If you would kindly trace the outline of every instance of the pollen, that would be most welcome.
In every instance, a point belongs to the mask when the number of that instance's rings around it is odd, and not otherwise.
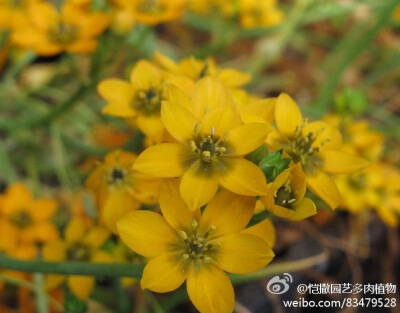
[[[218,138],[215,134],[215,129],[216,128],[212,127],[209,134],[203,135],[200,133],[201,125],[197,123],[194,130],[194,136],[190,143],[190,147],[193,152],[199,155],[200,160],[206,164],[210,164],[215,157],[219,157],[227,151],[226,147],[229,134],[227,131],[222,137]]]

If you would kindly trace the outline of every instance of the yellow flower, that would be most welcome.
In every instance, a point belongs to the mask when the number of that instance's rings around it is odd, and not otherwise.
[[[232,95],[240,113],[242,120],[245,124],[257,122],[258,123],[264,123],[269,125],[273,122],[274,118],[274,112],[275,108],[276,98],[271,98],[261,99],[257,97],[250,95],[245,91],[240,89],[236,89],[232,91]]]
[[[47,261],[58,262],[64,261],[77,262],[113,262],[113,257],[104,251],[99,249],[109,237],[109,233],[106,229],[99,227],[95,227],[89,230],[85,226],[84,222],[80,219],[75,217],[70,221],[65,230],[64,236],[65,240],[58,240],[50,242],[44,245],[43,250],[43,259]],[[56,288],[66,279],[70,290],[79,298],[85,300],[89,297],[93,289],[95,282],[95,277],[89,276],[77,276],[71,275],[66,278],[62,275],[50,274],[46,276],[46,288],[50,290]]]
[[[246,28],[263,27],[269,27],[275,25],[279,23],[283,20],[283,12],[279,10],[276,6],[276,0],[239,0],[238,3],[239,17],[240,25]]]
[[[326,172],[333,174],[343,174],[356,172],[361,170],[369,165],[367,161],[357,156],[339,150],[341,143],[341,136],[338,130],[321,121],[308,123],[304,120],[300,111],[296,103],[286,94],[282,94],[278,97],[275,107],[275,119],[277,128],[277,132],[272,132],[268,138],[269,143],[282,147],[285,151],[292,159],[294,163],[300,163],[306,176],[307,187],[315,194],[328,204],[333,209],[339,205],[341,198],[340,193],[335,183],[330,176],[325,173]]]
[[[286,218],[295,221],[301,220],[316,214],[316,207],[312,200],[304,197],[306,190],[306,180],[300,165],[300,163],[285,170],[276,177],[274,181],[268,184],[268,191],[267,195],[260,198],[266,209],[278,217]]]
[[[28,7],[32,4],[37,2],[40,0],[22,0],[18,1],[8,0],[0,0],[0,29],[15,30],[23,26],[27,26],[27,16],[26,12]]]
[[[209,56],[205,61],[191,57],[183,59],[178,63],[159,52],[155,52],[154,56],[155,62],[168,72],[189,78],[187,88],[182,88],[185,86],[180,86],[182,89],[191,91],[195,83],[202,78],[209,76],[214,77],[222,82],[227,88],[237,88],[246,84],[251,80],[251,75],[239,71],[235,69],[224,69],[218,68],[214,59]]]
[[[147,176],[137,172],[132,169],[133,164],[136,158],[135,154],[118,150],[108,153],[104,160],[91,174],[88,178],[86,184],[89,189],[92,190],[96,197],[96,202],[100,212],[100,220],[113,232],[117,231],[115,224],[119,218],[128,212],[139,208],[141,203],[152,204],[157,202],[160,180],[156,178]]]
[[[323,118],[326,122],[340,129],[343,133],[343,142],[342,149],[347,152],[359,155],[371,161],[377,160],[380,156],[383,150],[384,144],[384,137],[378,132],[371,129],[369,121],[363,120],[356,121],[349,117],[342,117],[334,115],[328,115]]]
[[[168,0],[113,0],[122,7],[127,7],[132,10],[134,19],[139,23],[144,24],[150,25],[154,25],[178,19],[183,13],[187,0],[176,0],[172,1]]]
[[[231,283],[224,271],[235,273],[248,273],[258,270],[268,264],[275,255],[266,242],[261,238],[251,234],[241,233],[253,214],[256,198],[236,195],[226,191],[219,193],[207,206],[200,217],[200,210],[190,211],[179,195],[178,182],[172,179],[163,183],[160,198],[160,205],[163,216],[151,211],[135,211],[128,214],[118,222],[119,233],[123,241],[134,251],[150,259],[144,269],[141,284],[142,289],[149,289],[156,292],[167,292],[175,290],[186,280],[187,291],[192,302],[200,312],[215,313],[233,312],[234,304],[234,291]]]
[[[397,227],[399,223],[400,205],[400,171],[391,165],[382,163],[377,163],[372,166],[372,170],[368,172],[371,177],[371,182],[373,185],[373,190],[372,194],[369,198],[370,204],[377,212],[380,218],[387,224],[392,227]]]
[[[115,247],[112,251],[112,254],[116,262],[121,263],[125,262],[129,263],[138,264],[142,264],[145,262],[145,258],[144,258],[127,247],[122,241],[118,241],[117,245]],[[123,277],[122,279],[122,283],[124,287],[130,286],[136,283],[138,279],[134,278],[128,277]]]
[[[134,118],[139,129],[147,136],[153,139],[157,142],[161,142],[164,131],[164,127],[160,117],[161,102],[164,98],[164,78],[161,70],[157,67],[147,61],[141,60],[136,64],[131,73],[129,82],[117,79],[108,79],[101,82],[98,86],[98,90],[101,96],[107,100],[108,104],[103,108],[102,113],[125,118]]]
[[[225,188],[237,194],[254,196],[266,194],[266,180],[260,168],[244,158],[245,155],[258,148],[265,140],[270,127],[260,123],[241,124],[239,113],[232,104],[232,99],[228,91],[217,81],[209,77],[201,80],[198,84],[190,100],[180,89],[172,85],[168,86],[168,101],[164,101],[162,105],[162,119],[167,130],[178,142],[174,143],[163,143],[150,147],[140,154],[134,164],[134,169],[146,174],[158,177],[182,177],[180,188],[181,194],[184,200],[193,211],[205,204],[213,198],[220,184]]]
[[[29,24],[25,27],[21,27],[13,33],[12,38],[13,42],[20,47],[33,49],[38,55],[54,55],[65,51],[73,53],[89,53],[94,51],[97,46],[96,36],[103,32],[109,23],[109,16],[104,13],[90,13],[88,9],[84,10],[73,5],[67,2],[63,5],[61,12],[58,12],[55,7],[49,3],[43,2],[38,2],[29,6]]]
[[[342,197],[342,201],[340,205],[340,208],[346,209],[352,213],[359,213],[370,208],[370,204],[375,201],[373,197],[375,196],[372,182],[371,181],[373,175],[368,174],[373,170],[373,166],[368,169],[368,171],[364,171],[347,175],[339,175],[334,178],[335,182],[339,189]]]
[[[1,227],[7,227],[7,237],[10,241],[15,239],[17,242],[32,243],[46,242],[58,238],[58,229],[52,224],[50,220],[56,212],[57,204],[54,200],[42,198],[34,200],[31,193],[26,186],[20,183],[15,183],[8,188],[2,198],[0,209],[2,215],[0,218]]]

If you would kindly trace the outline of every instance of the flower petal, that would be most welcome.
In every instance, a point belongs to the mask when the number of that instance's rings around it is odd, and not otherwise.
[[[223,69],[218,71],[217,77],[226,87],[231,88],[237,88],[244,85],[250,81],[251,79],[251,75],[239,71],[234,69]]]
[[[248,234],[236,234],[232,235],[226,236],[217,239],[221,245],[215,254],[215,264],[227,272],[241,274],[257,271],[267,265],[273,258],[274,254],[267,242],[260,237]]]
[[[173,291],[183,284],[187,275],[187,265],[184,264],[182,254],[178,255],[175,253],[166,253],[152,259],[146,264],[141,281],[141,288],[150,290],[161,293]]]
[[[112,232],[117,233],[116,222],[123,216],[127,213],[134,210],[138,209],[141,205],[136,201],[132,197],[126,190],[116,188],[115,190],[111,190],[105,198],[104,204],[101,208],[101,218],[104,223]]]
[[[30,207],[30,212],[32,216],[32,218],[36,221],[42,221],[50,219],[56,212],[57,208],[57,204],[56,201],[49,199],[40,199],[33,201]]]
[[[150,147],[145,150],[139,155],[134,164],[133,168],[138,171],[145,174],[158,177],[180,177],[188,166],[188,163],[193,156],[190,150],[181,144],[177,143],[162,143]]]
[[[220,175],[220,182],[222,186],[231,191],[238,194],[251,196],[264,195],[267,193],[267,186],[265,177],[261,169],[249,161],[245,159],[237,158],[224,158],[227,162],[227,166],[224,171]]]
[[[341,197],[340,192],[338,188],[332,178],[320,170],[316,170],[313,176],[310,174],[306,176],[307,187],[316,195],[320,198],[326,203],[333,209],[337,208],[341,201]]]
[[[161,71],[155,66],[149,62],[145,60],[140,60],[135,66],[131,73],[131,77],[130,78],[133,85],[137,88],[143,90],[147,90],[153,87],[159,86],[161,82]]]
[[[249,227],[245,229],[240,233],[245,234],[249,234],[257,236],[265,240],[270,247],[274,247],[275,243],[276,235],[275,228],[273,224],[270,219],[264,219],[264,220],[260,222],[253,226]]]
[[[205,135],[209,135],[213,132],[216,137],[220,138],[224,136],[227,132],[236,127],[240,125],[240,116],[237,110],[231,107],[221,107],[210,110],[204,117],[201,123],[201,133]]]
[[[169,133],[178,141],[186,143],[192,136],[193,138],[195,128],[198,123],[198,121],[188,109],[179,104],[175,102],[169,101],[163,101],[161,109],[161,117],[164,124]]]
[[[207,111],[223,106],[233,106],[233,101],[231,95],[228,89],[224,87],[222,83],[218,80],[214,78],[210,77],[205,77],[199,81],[196,85],[193,96],[192,100],[196,111],[195,115],[199,117],[203,116]]]
[[[226,190],[224,190],[217,194],[209,203],[201,216],[200,225],[200,232],[205,232],[209,230],[210,226],[214,226],[215,230],[210,234],[214,237],[237,233],[244,229],[244,228],[248,223],[254,211],[256,201],[255,197],[243,196],[232,193]]]
[[[297,129],[302,125],[303,121],[302,115],[298,106],[294,100],[288,95],[283,92],[277,99],[275,106],[275,119],[277,127],[279,131],[289,137],[293,136]]]
[[[111,102],[102,108],[102,109],[101,113],[124,118],[128,118],[136,116],[136,111],[132,109],[128,102]]]
[[[110,236],[110,232],[106,229],[98,226],[91,229],[84,238],[82,238],[84,243],[88,246],[92,248],[100,248]]]
[[[369,162],[361,157],[343,152],[335,150],[322,150],[320,154],[323,160],[322,165],[323,170],[330,173],[339,174],[343,174],[356,172],[361,170],[369,166]]]
[[[190,300],[200,312],[215,313],[231,313],[234,308],[234,291],[231,283],[227,275],[222,270],[211,264],[197,267],[194,265],[190,266],[187,281],[187,289]]]
[[[160,192],[159,202],[162,214],[169,224],[176,230],[184,230],[188,227],[190,227],[191,223],[194,218],[194,213],[190,211],[187,205],[183,200],[180,194],[179,186],[180,182],[174,179],[165,179],[162,184]]]
[[[136,120],[138,128],[149,138],[153,139],[156,143],[160,143],[162,141],[164,130],[164,126],[159,115],[138,115]]]
[[[129,103],[133,99],[134,91],[130,83],[123,80],[117,79],[106,79],[99,83],[97,87],[98,91],[103,98],[110,102],[125,103]]]
[[[65,260],[66,256],[66,247],[65,243],[61,240],[55,240],[44,245],[42,251],[42,255],[44,260],[47,261],[59,262]]]
[[[270,126],[266,124],[258,123],[253,123],[249,124],[241,125],[230,130],[228,138],[229,145],[227,150],[224,155],[231,156],[236,156],[245,155],[255,150],[263,144],[264,144],[268,134],[270,130]]]
[[[203,171],[202,165],[202,161],[197,161],[185,172],[182,178],[180,186],[180,191],[182,198],[188,206],[191,211],[194,211],[210,201],[213,197],[218,189],[218,185],[219,181],[218,176],[216,172],[208,173]]]
[[[68,287],[72,292],[77,297],[82,300],[87,300],[89,297],[94,287],[95,283],[95,277],[89,276],[78,276],[72,275],[67,278],[68,286]]]
[[[166,252],[170,243],[179,240],[176,232],[170,226],[162,216],[154,212],[138,210],[129,213],[122,218],[117,223],[117,227],[121,238],[124,243],[135,252],[146,257],[154,257],[164,252]]]
[[[70,221],[67,226],[64,233],[65,240],[70,243],[79,242],[83,237],[86,231],[86,227],[85,224],[81,218],[75,217],[70,220]]]
[[[317,212],[315,203],[310,199],[308,198],[303,198],[301,202],[293,206],[294,212],[295,210],[295,215],[294,215],[290,218],[289,219],[293,221],[297,221],[302,220],[311,216],[315,215]]]

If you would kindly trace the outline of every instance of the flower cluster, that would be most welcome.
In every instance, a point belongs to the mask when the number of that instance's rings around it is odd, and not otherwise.
[[[107,102],[103,110],[104,114],[125,118],[135,125],[146,135],[148,147],[137,157],[131,156],[131,168],[119,167],[117,158],[109,158],[108,165],[100,165],[87,181],[97,196],[110,199],[114,193],[116,197],[109,205],[103,200],[105,224],[115,231],[115,225],[123,241],[135,252],[149,259],[141,281],[142,288],[160,292],[175,291],[186,279],[189,298],[200,312],[229,312],[233,310],[233,290],[224,271],[235,273],[249,273],[264,267],[274,256],[271,247],[271,228],[269,223],[260,223],[248,228],[252,215],[267,211],[274,215],[296,221],[316,214],[316,204],[305,196],[307,188],[335,210],[341,200],[339,189],[330,175],[357,172],[368,166],[368,162],[356,154],[343,151],[340,131],[329,123],[322,121],[309,122],[303,118],[297,105],[286,93],[276,98],[261,99],[248,94],[240,87],[250,80],[250,76],[232,69],[219,69],[212,59],[205,62],[191,58],[176,62],[157,52],[152,62],[141,60],[131,69],[130,82],[114,78],[100,82],[98,90]],[[135,199],[135,185],[141,182],[137,179],[128,179],[135,173],[162,180],[159,198],[161,213],[134,209],[124,197]],[[257,197],[261,201],[256,210]],[[133,211],[122,216],[122,211]],[[95,185],[103,186],[107,191]]]

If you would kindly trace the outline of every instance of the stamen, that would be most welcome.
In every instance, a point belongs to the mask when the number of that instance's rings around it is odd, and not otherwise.
[[[203,260],[205,261],[203,262],[209,263],[213,260],[209,257],[207,256],[205,256]]]
[[[295,199],[291,199],[286,202],[289,204],[291,204],[297,200]]]
[[[192,226],[194,229],[197,228],[198,224],[196,220],[194,218],[192,221]]]
[[[185,255],[184,253],[182,257],[185,261],[186,260],[190,258],[190,255],[185,253]]]
[[[215,127],[212,127],[211,130],[211,135],[214,136],[215,132]]]
[[[184,240],[186,241],[188,238],[188,237],[185,231],[178,231],[178,235]]]
[[[202,157],[203,161],[209,163],[211,160],[211,155],[210,151],[203,151],[202,153]]]
[[[200,134],[201,124],[199,123],[198,122],[195,126],[194,130],[195,134],[198,134],[196,135]]]

